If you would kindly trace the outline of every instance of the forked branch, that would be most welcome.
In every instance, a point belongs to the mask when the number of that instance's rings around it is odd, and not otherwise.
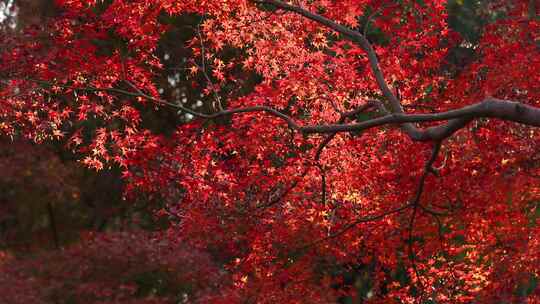
[[[269,106],[253,106],[230,109],[207,114],[195,111],[181,105],[169,102],[146,94],[129,82],[128,84],[137,91],[135,92],[114,88],[76,87],[59,85],[38,80],[30,80],[44,85],[55,86],[77,91],[106,92],[147,99],[163,105],[167,105],[184,111],[196,117],[207,119],[213,119],[225,116],[246,113],[262,112],[281,119],[286,122],[289,128],[305,134],[333,134],[343,132],[357,132],[387,125],[402,125],[406,123],[414,123],[447,121],[443,124],[423,129],[416,128],[413,134],[407,132],[411,139],[417,141],[440,141],[447,138],[473,120],[480,118],[495,118],[531,126],[540,127],[540,108],[531,106],[514,101],[499,99],[491,97],[485,99],[481,102],[473,104],[457,109],[444,112],[421,114],[391,113],[375,118],[356,123],[321,124],[303,126],[297,123],[294,118]],[[365,105],[359,107],[360,111]]]

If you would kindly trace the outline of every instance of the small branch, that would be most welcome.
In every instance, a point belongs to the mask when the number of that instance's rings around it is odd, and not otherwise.
[[[306,166],[304,170],[299,177],[298,177],[286,188],[278,195],[270,199],[268,203],[261,205],[257,206],[256,209],[257,210],[265,209],[270,207],[282,201],[299,183],[307,174],[309,170],[309,166]]]
[[[351,118],[371,108],[376,105],[382,105],[382,103],[376,100],[370,100],[365,104],[352,111],[341,113],[340,118],[337,124],[343,124],[346,120]],[[319,161],[322,153],[324,149],[332,140],[336,136],[338,132],[333,132],[324,139],[318,147],[316,151],[315,157],[315,161]]]
[[[406,205],[393,209],[378,215],[368,216],[358,219],[350,223],[345,226],[340,230],[323,238],[319,239],[293,250],[293,252],[305,250],[324,242],[334,238],[337,238],[356,226],[362,223],[366,223],[375,221],[380,220],[387,216],[403,211],[411,207],[411,204],[406,204]]]
[[[433,165],[437,158],[440,151],[441,146],[441,142],[439,141],[435,143],[430,159],[426,162],[423,173],[420,179],[418,187],[414,198],[411,204],[413,208],[411,217],[409,222],[408,229],[408,245],[409,257],[410,261],[418,279],[418,283],[421,289],[424,290],[416,263],[416,260],[414,250],[414,245],[413,234],[414,224],[416,217],[418,209],[421,208],[420,200],[425,186],[425,182],[429,174],[436,172]]]
[[[54,248],[58,250],[60,248],[60,244],[57,226],[56,220],[55,218],[53,206],[51,202],[47,202],[47,209],[50,225],[51,231],[53,238],[53,240]]]
[[[318,169],[319,168],[321,176],[321,204],[322,206],[326,206],[327,187],[326,180],[326,169],[323,165],[319,164],[317,164]]]
[[[367,33],[369,29],[370,24],[375,16],[382,12],[385,9],[389,7],[397,6],[397,4],[390,5],[392,4],[388,3],[386,4],[384,4],[377,9],[372,12],[367,18],[363,31],[363,36],[367,38]]]
[[[217,103],[217,107],[219,111],[223,111],[224,110],[222,106],[221,99],[215,86],[215,85],[209,76],[206,70],[206,57],[205,59],[206,53],[205,48],[202,36],[200,29],[200,24],[197,25],[197,29],[196,31],[200,42],[201,52],[201,70],[206,79],[209,84],[214,95],[215,102]]]

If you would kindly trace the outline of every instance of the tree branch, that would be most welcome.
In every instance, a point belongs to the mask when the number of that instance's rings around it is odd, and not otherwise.
[[[368,39],[360,33],[325,17],[309,11],[301,7],[292,5],[278,0],[254,0],[254,3],[269,4],[283,10],[295,13],[318,23],[343,35],[353,42],[357,43],[367,54],[371,69],[384,96],[389,100],[392,112],[398,116],[393,119],[391,116],[380,118],[388,123],[398,123],[411,139],[418,141],[439,141],[448,137],[468,124],[472,119],[482,117],[493,117],[535,126],[540,126],[540,121],[538,109],[515,103],[515,111],[511,109],[512,104],[486,105],[481,103],[461,109],[463,113],[459,114],[445,113],[449,116],[441,120],[452,119],[447,124],[422,130],[417,128],[412,122],[427,121],[431,119],[438,120],[438,114],[431,116],[417,117],[406,115],[398,98],[393,92],[386,81],[375,51]],[[304,128],[304,133],[328,133],[348,131],[357,131],[366,128],[371,128],[371,124],[378,124],[377,120],[361,124],[346,126],[326,126],[308,127]],[[518,114],[520,106],[528,113]],[[489,97],[486,101],[501,101]],[[411,114],[415,115],[430,115],[428,114]],[[484,106],[489,109],[481,110]]]
[[[472,120],[478,118],[495,118],[520,123],[526,125],[540,127],[540,108],[534,107],[517,102],[493,98],[486,98],[484,101],[457,109],[444,112],[425,114],[408,114],[394,113],[362,122],[353,124],[318,125],[301,127],[301,131],[305,133],[323,133],[344,132],[359,131],[368,129],[379,126],[390,124],[398,124],[412,122],[429,122],[449,120],[446,124],[415,131],[416,135],[411,137],[415,141],[439,141],[444,139],[463,127]]]
[[[339,119],[338,124],[342,124],[348,119],[353,117],[358,114],[362,113],[376,105],[383,107],[382,103],[376,100],[369,100],[367,103],[361,106],[354,110],[341,114]],[[332,140],[339,132],[334,132],[330,134],[321,142],[316,151],[315,157],[315,161],[318,162],[322,153],[324,149]]]
[[[329,240],[340,236],[356,226],[362,223],[366,223],[375,221],[380,220],[392,214],[399,213],[413,206],[411,204],[407,204],[396,208],[377,215],[368,216],[360,218],[346,225],[340,230],[325,237],[314,241],[298,248],[292,251],[299,251],[307,249]]]
[[[413,141],[441,141],[450,136],[474,119],[481,118],[497,118],[502,120],[514,122],[530,126],[540,127],[540,108],[531,106],[514,101],[499,99],[491,97],[485,99],[481,102],[473,104],[457,109],[444,112],[420,114],[392,113],[376,118],[357,123],[347,124],[342,123],[332,124],[310,125],[301,126],[290,116],[268,106],[255,106],[229,109],[210,114],[201,113],[187,108],[181,105],[172,103],[146,94],[131,83],[125,82],[138,92],[132,92],[115,88],[78,87],[63,85],[56,86],[73,90],[97,92],[101,91],[126,95],[134,97],[139,97],[183,110],[197,117],[207,119],[213,119],[224,116],[246,113],[264,112],[270,115],[281,119],[286,122],[289,128],[305,134],[318,134],[361,131],[386,125],[397,124],[448,121],[444,124],[423,129],[416,129],[407,133]],[[53,86],[54,84],[38,80],[30,80],[38,83]]]
[[[278,8],[288,11],[296,13],[318,23],[343,35],[353,42],[357,44],[366,52],[370,66],[377,83],[383,94],[387,98],[390,103],[392,112],[397,113],[404,113],[404,111],[400,101],[390,88],[385,79],[384,73],[380,67],[379,61],[375,50],[367,38],[359,32],[353,30],[323,16],[311,12],[300,7],[291,5],[278,0],[255,0],[256,3],[264,3],[273,5]],[[405,123],[401,126],[406,133],[408,133],[411,138],[418,137],[419,133],[418,129],[412,124]]]
[[[416,265],[416,258],[414,250],[414,243],[413,234],[414,224],[418,210],[421,206],[420,201],[425,185],[426,180],[429,174],[437,174],[433,166],[433,165],[437,158],[440,151],[441,145],[441,141],[437,141],[434,146],[432,152],[430,159],[426,163],[424,167],[423,173],[420,179],[416,193],[411,205],[413,207],[411,216],[408,227],[408,252],[412,267],[418,279],[418,284],[422,292],[424,291],[423,285],[421,281],[420,276],[418,269]]]

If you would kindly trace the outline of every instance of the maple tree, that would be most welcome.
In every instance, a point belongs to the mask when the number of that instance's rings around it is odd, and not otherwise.
[[[6,136],[27,138],[39,143],[54,139],[64,140],[67,148],[78,154],[86,166],[100,170],[115,166],[122,168],[126,197],[153,196],[163,203],[157,215],[171,222],[162,240],[172,240],[213,256],[201,262],[201,269],[217,262],[225,274],[220,286],[199,297],[201,302],[318,303],[355,301],[373,303],[478,303],[540,301],[538,221],[540,204],[538,144],[540,120],[540,5],[533,0],[487,1],[482,12],[485,22],[470,36],[451,27],[446,1],[324,0],[283,2],[276,0],[95,1],[57,0],[58,12],[44,27],[29,27],[20,34],[3,33],[0,66],[0,129]],[[175,131],[163,132],[150,124],[169,119],[175,113]],[[160,256],[150,248],[148,256]]]

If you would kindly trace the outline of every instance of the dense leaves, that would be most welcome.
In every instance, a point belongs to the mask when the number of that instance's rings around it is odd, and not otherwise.
[[[89,235],[79,244],[61,252],[52,252],[35,257],[27,257],[17,260],[4,254],[1,261],[2,273],[0,277],[3,300],[7,303],[135,303],[182,303],[195,301],[198,297],[207,296],[218,283],[220,273],[205,254],[170,241],[163,237],[142,232],[103,234],[99,236]]]
[[[159,202],[157,215],[169,223],[166,233],[155,238],[178,243],[209,255],[209,259],[197,264],[197,284],[220,287],[201,290],[200,300],[215,303],[327,303],[332,301],[382,303],[499,303],[540,300],[537,284],[540,275],[538,210],[540,201],[539,174],[540,33],[539,6],[535,1],[383,1],[369,0],[280,2],[236,0],[212,1],[94,1],[56,0],[58,13],[45,24],[2,36],[3,48],[0,59],[0,129],[6,136],[27,138],[39,143],[59,139],[89,167],[102,171],[118,165],[123,171],[127,199],[148,196]],[[158,246],[137,234],[132,238],[147,259],[159,259]],[[438,113],[454,109],[466,109],[446,117],[409,115]],[[478,112],[467,112],[467,106],[484,101]],[[121,266],[130,258],[111,252]],[[142,269],[124,268],[126,278]],[[126,282],[130,297],[138,289]],[[205,271],[215,262],[220,271]],[[370,125],[383,119],[404,119]],[[109,289],[94,286],[93,293]],[[111,298],[121,302],[122,292]],[[216,272],[227,279],[215,280]]]

